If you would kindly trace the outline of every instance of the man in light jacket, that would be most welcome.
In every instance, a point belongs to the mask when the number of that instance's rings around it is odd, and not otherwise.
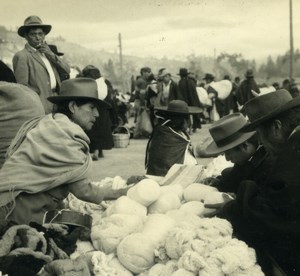
[[[58,71],[63,71],[68,75],[70,72],[70,67],[51,50],[45,41],[45,37],[50,31],[52,27],[51,25],[43,24],[41,19],[37,16],[30,16],[24,20],[24,25],[18,29],[18,33],[21,37],[25,38],[27,42],[24,49],[16,53],[13,58],[13,67],[16,79],[18,83],[28,86],[38,94],[45,109],[46,114],[52,112],[52,104],[47,101],[47,97],[57,94],[61,83]]]

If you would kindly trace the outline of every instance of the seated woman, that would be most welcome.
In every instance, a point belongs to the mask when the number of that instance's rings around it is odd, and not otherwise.
[[[194,165],[198,163],[194,156],[191,147],[190,138],[187,132],[189,114],[194,114],[201,113],[203,109],[196,107],[191,107],[186,104],[186,102],[179,100],[173,100],[167,106],[157,107],[153,107],[157,111],[156,115],[159,119],[158,123],[155,127],[147,145],[146,154],[146,165],[147,175],[165,176],[172,165],[176,164],[185,164]]]
[[[241,181],[246,179],[254,180],[262,178],[266,176],[268,165],[268,156],[263,146],[260,146],[255,131],[246,133],[239,132],[240,129],[247,124],[246,118],[240,113],[234,113],[224,117],[214,123],[209,130],[213,140],[206,148],[206,152],[208,155],[219,154],[225,154],[226,161],[231,161],[234,165],[233,167],[224,169],[219,177],[206,179],[204,182],[216,187],[223,192],[237,193]]]
[[[64,198],[70,193],[82,200],[99,204],[104,199],[114,199],[127,193],[127,188],[119,190],[113,190],[109,188],[100,188],[90,183],[90,178],[92,161],[89,152],[89,139],[85,132],[91,129],[99,114],[97,108],[109,108],[108,104],[98,98],[96,81],[88,78],[68,79],[62,82],[60,94],[47,99],[57,105],[54,113],[38,117],[24,123],[8,149],[8,157],[0,172],[0,219],[12,221],[18,224],[28,224],[32,221],[42,224],[45,212],[59,208]]]

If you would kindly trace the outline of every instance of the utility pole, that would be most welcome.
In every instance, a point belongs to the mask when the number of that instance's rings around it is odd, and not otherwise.
[[[217,59],[216,52],[216,48],[214,48],[214,74],[215,78],[217,74]]]
[[[291,80],[293,77],[293,69],[294,55],[293,38],[293,21],[292,4],[292,0],[290,0],[289,3],[290,19],[290,69],[289,76]]]
[[[123,69],[123,64],[122,49],[122,42],[121,33],[119,33],[118,37],[119,41],[119,45],[120,51],[119,50],[120,62],[121,78],[122,88],[122,92],[125,93],[126,93],[125,88],[124,76]]]

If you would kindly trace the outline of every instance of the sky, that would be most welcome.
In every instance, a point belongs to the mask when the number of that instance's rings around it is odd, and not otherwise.
[[[15,30],[22,25],[26,17],[30,15],[37,15],[42,19],[43,23],[52,25],[52,30],[48,36],[52,37],[61,36],[70,42],[74,42],[89,48],[119,53],[118,33],[122,35],[122,50],[124,55],[131,55],[143,57],[155,57],[182,58],[190,54],[210,56],[217,55],[222,52],[231,53],[240,53],[247,59],[261,60],[267,57],[285,53],[290,47],[289,18],[289,0],[104,0],[25,0],[1,0],[0,16],[2,25]],[[300,48],[300,0],[293,0],[293,17],[294,49]]]

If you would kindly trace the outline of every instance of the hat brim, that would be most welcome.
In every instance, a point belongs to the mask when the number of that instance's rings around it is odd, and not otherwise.
[[[163,106],[161,107],[154,107],[155,110],[166,113],[181,114],[198,114],[203,112],[203,109],[198,107],[190,106],[188,107],[188,111],[182,111],[178,110],[178,111],[167,110],[167,106]]]
[[[61,103],[66,101],[77,100],[86,100],[97,103],[100,108],[110,109],[111,107],[112,106],[108,103],[99,99],[94,98],[90,97],[78,96],[71,96],[73,97],[67,96],[52,96],[47,98],[51,103],[59,105]]]
[[[249,132],[253,131],[260,125],[268,120],[273,118],[278,115],[292,108],[300,105],[300,97],[296,97],[298,98],[293,99],[287,103],[271,112],[271,113],[256,120],[252,121],[252,122],[247,124],[243,127],[241,128],[240,132]]]
[[[241,136],[237,139],[223,146],[217,146],[217,144],[213,141],[208,145],[205,151],[206,154],[219,154],[231,149],[245,142],[253,136],[256,132],[254,130],[253,132],[241,133]]]
[[[42,28],[46,36],[50,31],[51,31],[52,27],[51,25],[38,24],[34,24],[32,25],[28,25],[19,27],[18,31],[18,35],[22,37],[25,37],[26,30],[33,28]]]

